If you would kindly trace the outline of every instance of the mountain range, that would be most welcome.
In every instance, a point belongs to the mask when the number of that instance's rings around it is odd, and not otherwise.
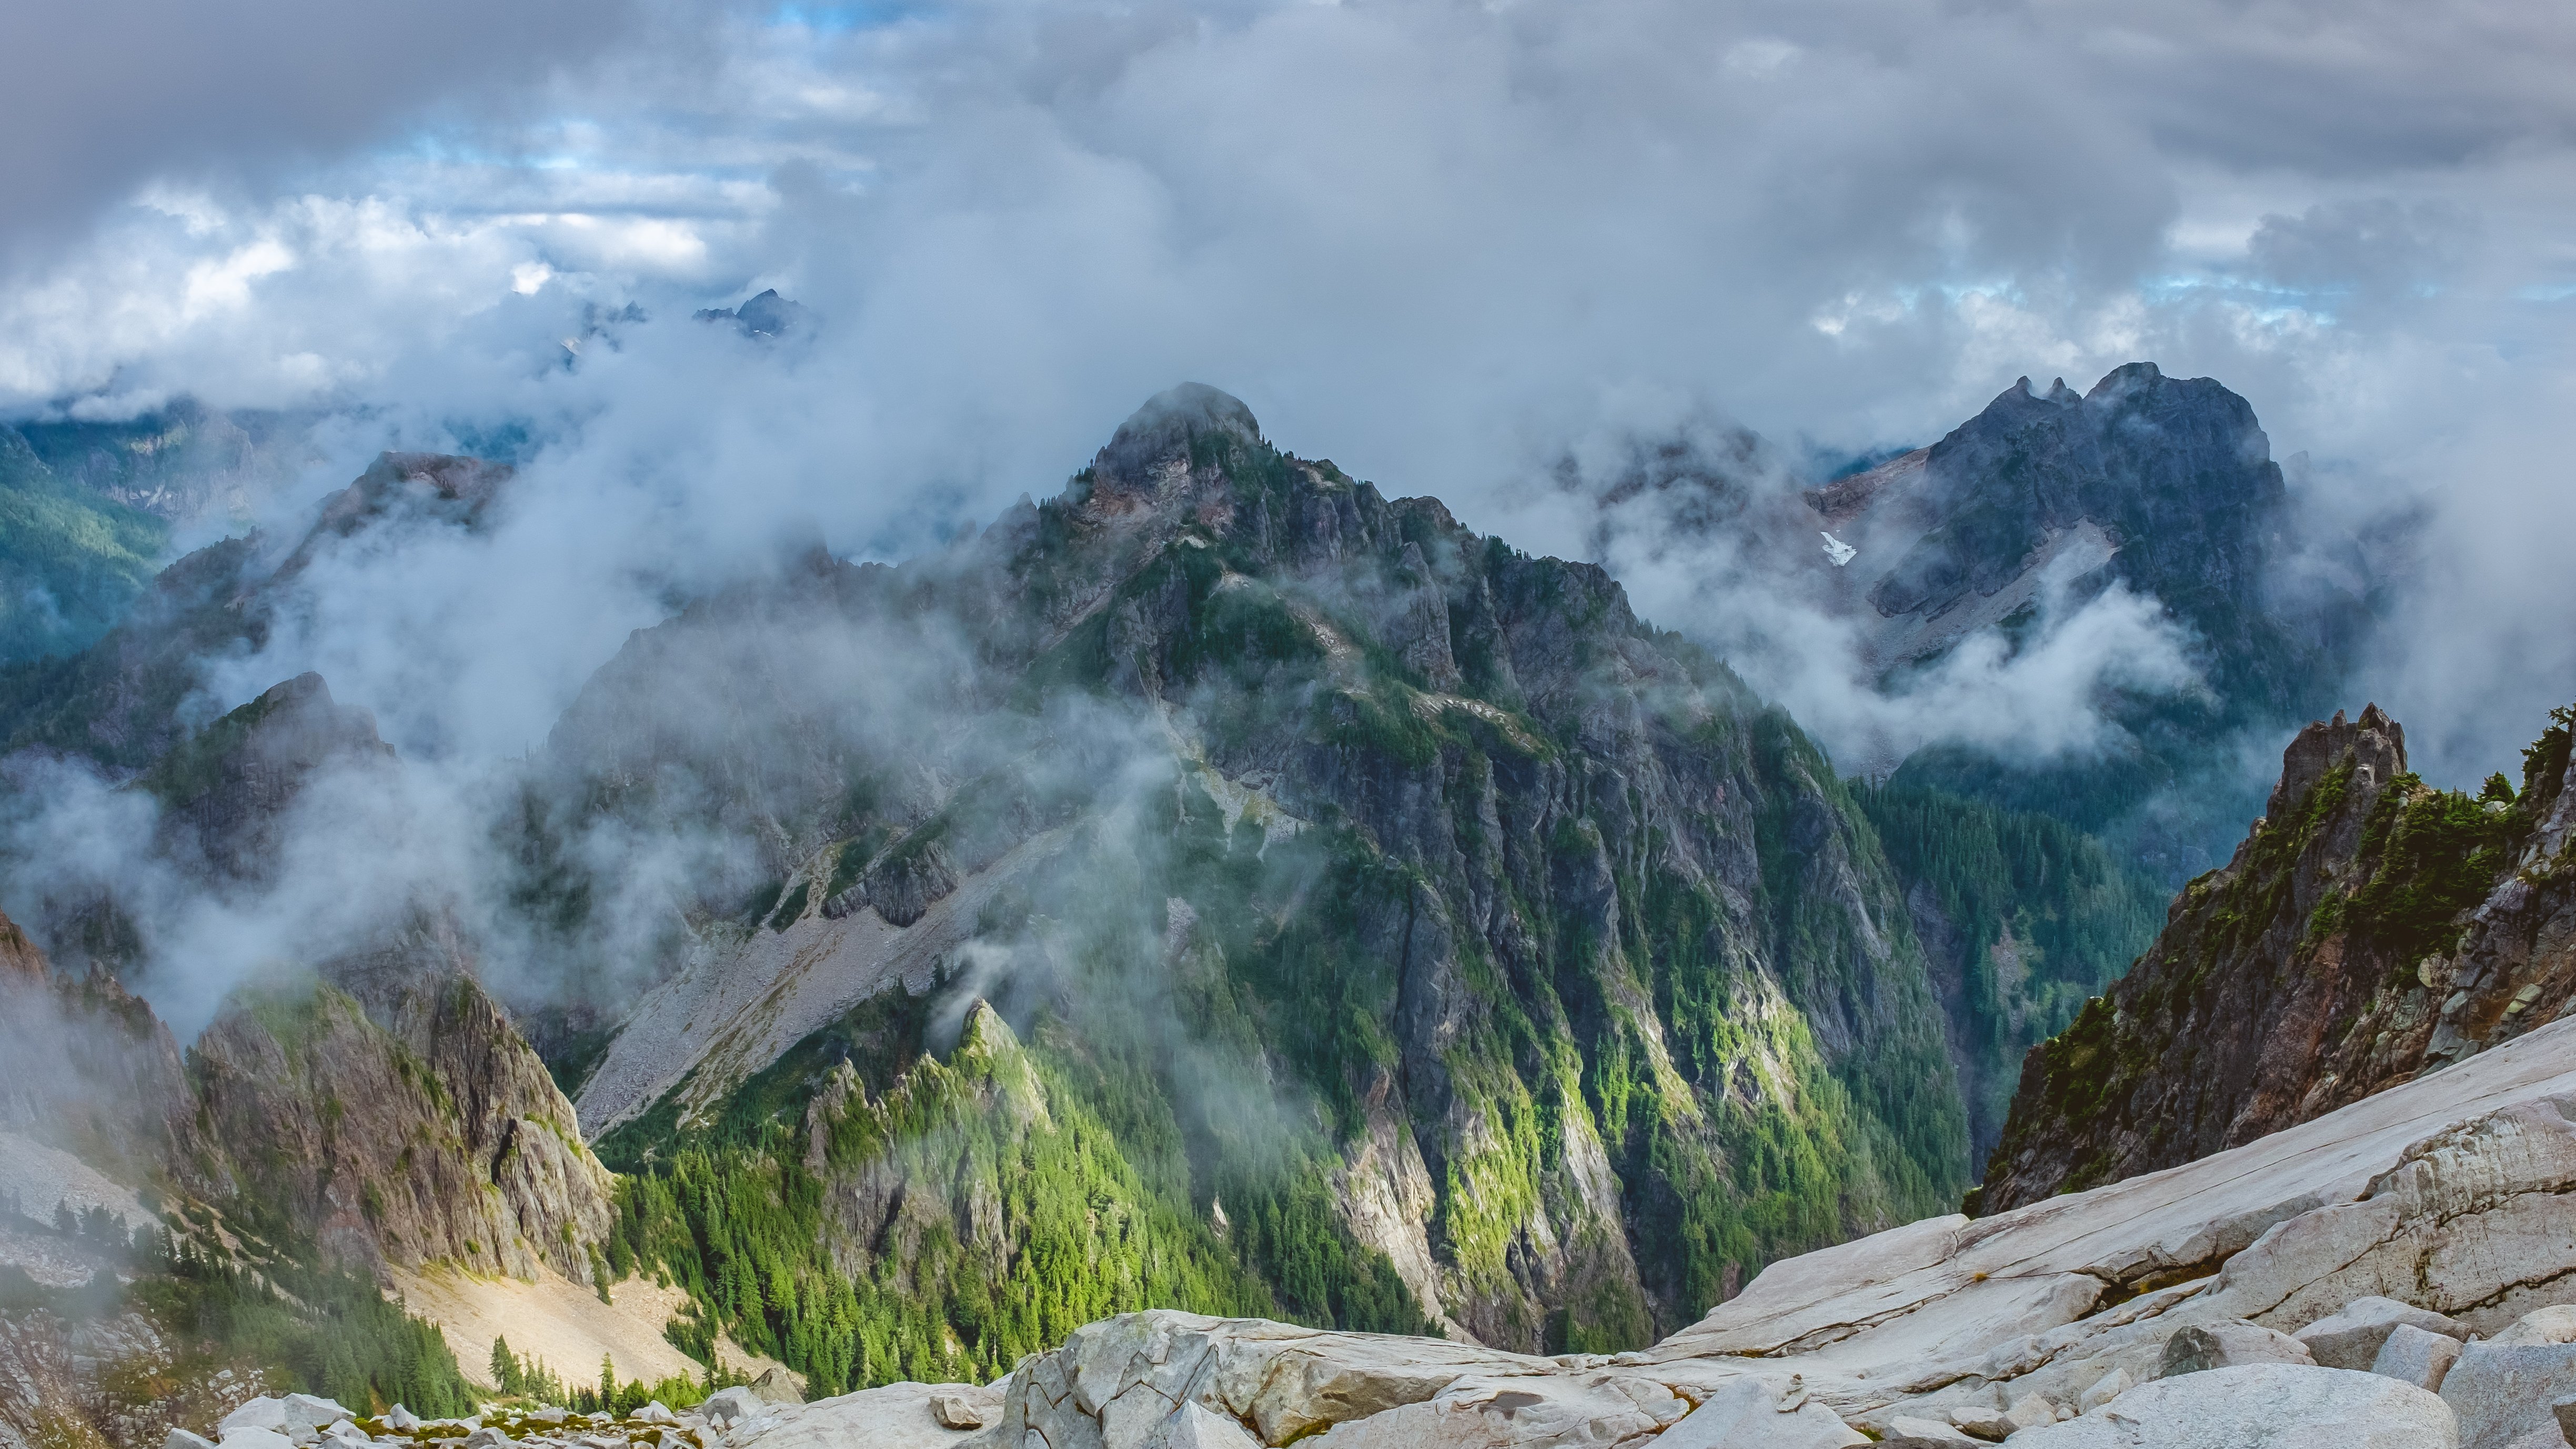
[[[826,1394],[899,1381],[990,1380],[1095,1319],[1150,1307],[1448,1339],[1526,1355],[1631,1354],[1690,1326],[1782,1261],[1969,1207],[1987,1213],[2201,1158],[2321,1115],[2541,1023],[2567,953],[2530,873],[2556,849],[2565,729],[2538,744],[2523,787],[2471,801],[2414,782],[2384,716],[2301,734],[2256,835],[2158,918],[2170,879],[2235,797],[2227,750],[2336,691],[2371,608],[2367,583],[2282,585],[2296,520],[2251,408],[2221,386],[2134,364],[2081,395],[2020,385],[1934,446],[1786,493],[1689,461],[1599,500],[1610,529],[1642,500],[1779,547],[1787,587],[1859,630],[1887,688],[1983,637],[2012,647],[2114,588],[2153,600],[2192,652],[2196,690],[2105,694],[2115,747],[2034,767],[1943,746],[1856,780],[1691,632],[1643,622],[1602,567],[1535,556],[1269,441],[1242,402],[1193,384],[1151,399],[1061,491],[903,564],[852,563],[805,544],[630,637],[534,751],[479,796],[500,915],[447,882],[367,905],[365,928],[237,986],[185,1053],[132,991],[154,964],[130,900],[13,896],[11,1025],[55,1066],[9,1100],[7,1184],[151,1225],[141,1277],[189,1285],[191,1353],[389,1404],[535,1381],[499,1331],[511,1281],[599,1303],[541,1367],[568,1380],[638,1312],[708,1389],[728,1362]],[[230,539],[171,564],[95,643],[0,669],[0,742],[87,760],[149,815],[151,858],[211,892],[274,891],[333,801],[417,771],[311,674],[201,723],[198,661],[255,656],[315,558],[419,530],[475,534],[509,507],[515,475],[472,459],[390,453],[288,539]],[[354,1269],[435,1316],[454,1360],[423,1359],[398,1310],[338,1364],[285,1327],[244,1357],[203,1283],[291,1320]],[[93,1281],[119,1251],[78,1225],[40,1297]]]

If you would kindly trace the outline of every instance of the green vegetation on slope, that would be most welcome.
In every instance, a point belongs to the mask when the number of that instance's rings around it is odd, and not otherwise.
[[[2049,815],[2008,809],[1942,791],[1893,785],[1860,789],[1857,796],[1928,934],[1964,1075],[1978,1167],[2000,1134],[2024,1056],[2033,1045],[2067,1028],[2091,997],[2118,978],[2152,941],[2163,920],[2166,894],[2152,879],[2119,863],[2098,841]]]
[[[1398,1285],[1349,1272],[1350,1251],[1321,1200],[1246,1202],[1245,1223],[1223,1237],[1151,1169],[1141,1170],[1091,1104],[1110,1078],[1094,1071],[1089,1090],[1046,1047],[1024,1048],[989,1010],[981,1010],[946,1062],[921,1058],[885,1092],[871,1096],[846,1062],[827,1071],[801,1125],[774,1118],[749,1142],[740,1117],[716,1133],[694,1133],[621,1181],[618,1221],[606,1247],[612,1275],[640,1265],[686,1287],[694,1309],[670,1330],[675,1345],[710,1363],[719,1331],[806,1374],[814,1394],[899,1381],[986,1380],[1096,1318],[1155,1305],[1231,1315],[1283,1313],[1263,1270],[1342,1311],[1319,1319],[1344,1326],[1402,1332],[1427,1328]],[[631,1161],[639,1133],[608,1137],[602,1151]]]
[[[165,1374],[172,1383],[209,1375],[218,1368],[255,1369],[273,1392],[302,1391],[336,1399],[353,1408],[383,1410],[398,1401],[427,1416],[470,1413],[475,1400],[439,1330],[385,1299],[369,1274],[330,1262],[281,1219],[263,1215],[246,1199],[223,1224],[244,1246],[239,1256],[211,1248],[213,1221],[198,1209],[181,1209],[174,1220],[185,1236],[148,1224],[133,1230],[101,1208],[79,1216],[59,1207],[52,1223],[21,1216],[14,1225],[21,1231],[49,1231],[117,1264],[82,1288],[44,1290],[14,1270],[0,1270],[0,1312],[40,1309],[77,1324],[137,1311],[173,1340],[176,1358]],[[156,1382],[130,1385],[139,1403],[165,1390]]]
[[[113,626],[151,583],[167,541],[168,527],[162,520],[56,478],[15,430],[0,426],[0,664],[80,651]]]

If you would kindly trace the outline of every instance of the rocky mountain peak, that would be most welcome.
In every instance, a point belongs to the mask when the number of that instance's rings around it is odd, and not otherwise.
[[[1194,443],[1201,438],[1229,437],[1251,446],[1262,442],[1259,424],[1248,407],[1230,394],[1201,383],[1185,382],[1152,397],[1121,424],[1093,464],[1101,480],[1133,486],[1146,484],[1171,463],[1189,460]]]
[[[2480,797],[2434,789],[2406,771],[2403,729],[2373,704],[2358,719],[2309,724],[2286,749],[2281,784],[2228,865],[2188,884],[2153,947],[2064,1032],[2032,1050],[1982,1190],[1981,1209],[1990,1212],[2195,1160],[2339,1109],[2431,1070],[2502,1045],[2568,1013],[2576,987],[2576,872],[2565,868],[2576,815],[2565,789],[2574,709],[2563,710],[2525,755],[2522,789],[2495,780]]]
[[[2282,776],[2268,803],[2266,818],[2284,818],[2328,772],[2349,763],[2354,767],[2354,785],[2375,791],[2408,771],[2403,728],[2372,702],[2357,721],[2348,722],[2341,710],[2328,722],[2312,722],[2304,727],[2285,750]]]

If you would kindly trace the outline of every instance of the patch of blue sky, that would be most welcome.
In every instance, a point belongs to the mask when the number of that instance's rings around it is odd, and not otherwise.
[[[821,35],[834,35],[887,25],[940,8],[933,0],[870,0],[857,4],[782,4],[770,13],[769,26],[779,29],[799,29]]]
[[[2544,302],[2558,302],[2576,299],[2576,282],[2530,284],[2516,290],[2513,295],[2517,301]]]

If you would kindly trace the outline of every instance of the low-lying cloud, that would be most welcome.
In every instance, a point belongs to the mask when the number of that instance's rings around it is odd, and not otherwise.
[[[2186,4],[2154,11],[1916,5],[1398,4],[1036,8],[957,4],[872,13],[547,9],[499,70],[460,56],[471,8],[424,36],[325,29],[276,55],[328,70],[387,46],[429,57],[383,99],[284,95],[176,146],[166,109],[61,161],[0,225],[39,230],[108,207],[80,246],[26,253],[0,288],[0,409],[120,416],[184,393],[221,405],[325,408],[314,468],[268,507],[281,538],[382,446],[506,450],[523,471],[488,531],[424,531],[317,566],[267,651],[208,671],[209,708],[314,668],[425,770],[482,780],[538,746],[595,668],[677,601],[762,569],[812,528],[843,556],[906,557],[1062,481],[1140,398],[1187,377],[1243,395],[1276,439],[1538,551],[1600,558],[1628,581],[1645,617],[1708,639],[1857,762],[1939,737],[2073,751],[2098,747],[2100,691],[2191,689],[2190,645],[2139,596],[2058,597],[2025,648],[1975,641],[1890,694],[1829,615],[1727,581],[1731,561],[1610,537],[1552,486],[1556,463],[1587,439],[1667,436],[1711,415],[1741,419],[1799,458],[1928,443],[2022,373],[2084,382],[2127,360],[2221,379],[2255,402],[2279,454],[2310,453],[2293,492],[2339,530],[2404,519],[2414,560],[2356,692],[2398,713],[2430,774],[2455,783],[2498,767],[2576,687],[2562,541],[2576,532],[2555,420],[2576,414],[2576,91],[2576,19],[2532,6],[2443,15],[2391,3]],[[772,285],[814,309],[809,334],[766,341],[688,319]]]

